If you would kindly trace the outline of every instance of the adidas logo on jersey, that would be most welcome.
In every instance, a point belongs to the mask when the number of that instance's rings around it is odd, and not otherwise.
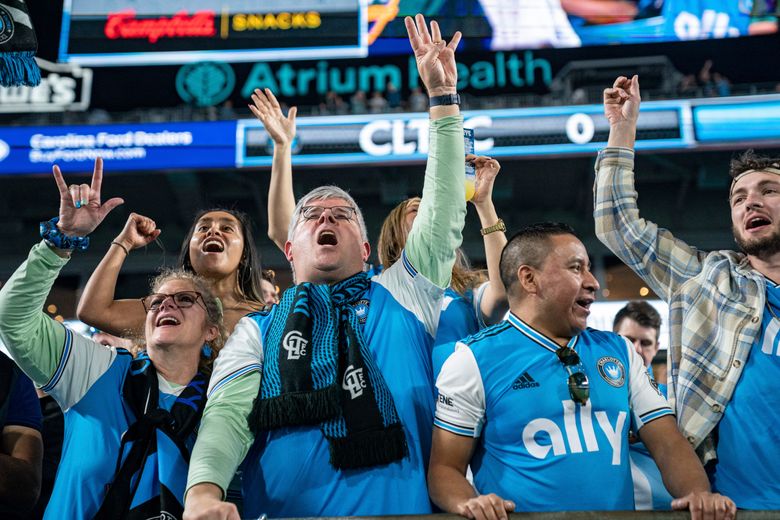
[[[512,384],[512,390],[518,390],[539,387],[541,383],[539,383],[532,378],[530,374],[526,371],[517,378]]]

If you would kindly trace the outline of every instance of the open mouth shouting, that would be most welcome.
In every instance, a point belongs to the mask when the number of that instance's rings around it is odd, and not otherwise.
[[[771,224],[771,220],[767,217],[762,215],[753,214],[746,220],[745,225],[745,230],[751,233],[759,231],[765,228]]]
[[[224,252],[225,248],[225,244],[219,239],[214,237],[212,237],[205,240],[202,245],[201,249],[203,253],[220,253]]]
[[[575,305],[582,310],[588,314],[590,313],[590,308],[591,304],[596,300],[591,297],[585,297],[587,298],[582,298],[575,300]]]
[[[156,321],[155,324],[156,327],[174,327],[180,324],[179,320],[173,316],[169,315],[165,315],[163,316],[159,316]]]
[[[320,232],[317,236],[317,244],[319,245],[336,246],[338,243],[338,239],[335,233],[332,230],[326,229]]]

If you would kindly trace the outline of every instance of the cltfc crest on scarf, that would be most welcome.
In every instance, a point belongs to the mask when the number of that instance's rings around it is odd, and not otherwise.
[[[286,334],[282,342],[282,346],[288,353],[287,360],[296,360],[302,357],[306,357],[308,341],[304,339],[301,333],[295,329]]]
[[[366,386],[366,382],[363,375],[363,368],[356,368],[352,365],[349,365],[346,370],[343,379],[342,388],[350,392],[350,398],[354,399],[361,396]]]
[[[620,387],[624,385],[625,381],[625,370],[621,361],[613,357],[606,356],[599,359],[597,365],[599,374],[609,385],[616,387]]]

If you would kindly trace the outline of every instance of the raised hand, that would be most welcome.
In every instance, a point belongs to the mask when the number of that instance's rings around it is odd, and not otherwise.
[[[53,173],[60,195],[59,221],[57,225],[61,232],[68,236],[87,236],[102,222],[107,214],[125,201],[120,198],[113,198],[101,204],[101,190],[103,174],[103,163],[101,158],[96,158],[91,184],[71,185],[70,187],[66,184],[60,169],[57,165],[53,165]]]
[[[275,143],[280,145],[289,144],[293,141],[296,133],[296,123],[295,119],[297,112],[297,107],[291,107],[286,118],[283,114],[281,108],[276,98],[271,90],[267,88],[263,90],[256,88],[251,97],[253,104],[248,105],[253,114],[262,122],[266,130]]]
[[[604,90],[603,99],[605,114],[611,126],[627,123],[633,125],[636,123],[639,113],[639,108],[641,99],[638,76],[635,75],[630,79],[623,76],[617,78],[612,87]]]
[[[414,19],[406,17],[404,21],[417,64],[419,75],[427,89],[429,96],[437,96],[456,93],[457,69],[454,52],[458,45],[462,36],[459,31],[454,34],[449,44],[442,40],[441,32],[437,22],[432,20],[430,33],[422,14],[417,14]]]
[[[115,240],[127,248],[128,251],[145,246],[155,240],[160,235],[161,230],[157,229],[156,224],[152,219],[136,213],[131,213],[123,229]]]
[[[475,206],[492,201],[492,193],[495,179],[501,168],[500,163],[495,159],[485,156],[478,156],[471,154],[467,154],[466,161],[474,162],[476,179],[475,184],[475,192],[473,196],[470,200]]]

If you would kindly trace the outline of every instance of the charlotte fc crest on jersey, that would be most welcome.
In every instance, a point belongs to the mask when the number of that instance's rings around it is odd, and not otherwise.
[[[606,356],[599,359],[597,365],[599,374],[609,385],[616,387],[622,387],[625,382],[625,369],[621,361],[613,357]]]

